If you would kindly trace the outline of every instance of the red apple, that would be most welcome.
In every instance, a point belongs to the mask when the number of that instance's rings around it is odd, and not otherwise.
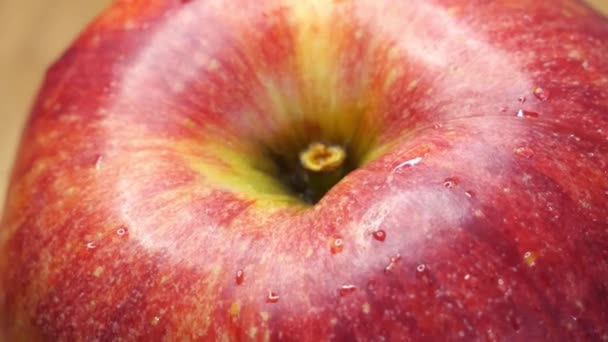
[[[411,1],[347,0],[294,0],[234,1],[120,0],[98,18],[50,70],[23,136],[0,232],[0,319],[5,341],[38,340],[66,341],[155,340],[458,340],[608,340],[608,21],[578,1],[448,0]]]

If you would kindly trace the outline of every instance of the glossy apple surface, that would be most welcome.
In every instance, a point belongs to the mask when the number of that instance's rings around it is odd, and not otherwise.
[[[235,1],[121,0],[99,17],[50,70],[24,133],[0,231],[0,326],[7,340],[286,340],[608,340],[608,21],[576,0],[467,1],[291,0]],[[312,196],[303,181],[317,176],[300,171],[298,161],[306,147],[317,142],[343,147],[346,155],[342,179],[324,195]]]

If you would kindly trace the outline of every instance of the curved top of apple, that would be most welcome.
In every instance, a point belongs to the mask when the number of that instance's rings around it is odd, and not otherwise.
[[[363,339],[373,335],[393,339],[565,337],[589,340],[607,336],[608,212],[608,23],[577,1],[438,1],[319,0],[213,1],[125,0],[117,2],[89,27],[48,74],[24,134],[0,233],[0,327],[13,336],[58,338],[87,337],[241,338]],[[314,205],[304,203],[322,193],[351,170]],[[310,161],[330,169],[319,178]],[[313,146],[338,146],[341,153]]]

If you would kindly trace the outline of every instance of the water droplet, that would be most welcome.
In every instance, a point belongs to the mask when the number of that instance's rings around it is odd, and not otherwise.
[[[499,109],[501,113],[505,113],[506,112],[508,108],[504,106],[503,107],[499,107],[501,108]]]
[[[154,326],[158,325],[158,324],[160,321],[160,317],[156,316],[154,317],[153,317],[150,323]]]
[[[117,235],[122,236],[126,235],[128,231],[128,229],[124,226],[123,226],[116,230]]]
[[[527,159],[531,158],[534,154],[534,151],[531,149],[527,147],[519,147],[514,150],[514,153],[519,156]]]
[[[384,230],[378,230],[372,233],[372,234],[375,240],[383,242],[386,238],[386,234]]]
[[[440,124],[437,124],[433,125],[434,130],[435,129],[439,129],[442,128],[442,125]]]
[[[469,280],[470,278],[470,274],[466,274],[464,277],[465,280]]]
[[[525,96],[521,96],[518,98],[518,102],[521,104],[525,103],[526,102],[526,98]]]
[[[96,244],[93,242],[88,242],[90,243],[86,243],[88,244],[86,245],[88,249],[92,249],[96,248]]]
[[[344,242],[342,238],[338,237],[334,238],[331,238],[329,241],[331,253],[336,254],[342,252],[344,247]]]
[[[522,118],[535,118],[539,117],[539,113],[521,109],[517,112],[516,116]]]
[[[536,256],[533,252],[529,251],[528,251],[524,253],[524,262],[530,267],[531,267],[535,266]]]
[[[591,69],[590,64],[588,60],[584,60],[582,64],[581,63],[582,67],[586,70],[590,70]]]
[[[500,277],[497,281],[497,282],[499,286],[503,286],[504,284],[504,280],[501,278]]]
[[[417,271],[420,272],[424,272],[426,269],[426,265],[424,264],[419,264],[416,268]]]
[[[422,161],[422,157],[417,157],[412,159],[411,159],[401,163],[394,167],[393,172],[395,172],[402,168],[406,168],[414,166]]]
[[[343,297],[354,292],[357,288],[355,285],[347,284],[343,285],[339,288],[339,293],[341,297]]]
[[[540,87],[535,87],[533,91],[534,96],[541,101],[546,101],[548,98],[548,94],[545,90]]]
[[[469,198],[473,198],[475,197],[475,193],[473,191],[469,190],[467,190],[466,192],[465,190],[465,195]]]
[[[458,183],[458,178],[454,177],[449,177],[444,180],[443,186],[448,189],[450,189],[456,187]]]
[[[101,277],[104,271],[104,268],[101,266],[97,266],[93,272],[93,276],[95,276],[97,278]]]
[[[391,258],[388,264],[384,269],[384,273],[387,274],[391,272],[399,261],[400,261],[401,257],[401,255],[399,254],[394,255],[396,256],[391,257]]]
[[[244,281],[244,271],[241,269],[240,269],[236,272],[235,281],[237,285],[241,285]]]
[[[279,299],[279,295],[269,290],[268,293],[266,300],[267,303],[277,303]]]

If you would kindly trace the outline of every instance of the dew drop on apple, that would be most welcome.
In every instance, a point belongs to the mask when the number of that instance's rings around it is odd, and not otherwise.
[[[443,186],[448,189],[450,189],[456,187],[458,183],[458,179],[455,177],[449,177],[444,180]]]
[[[270,291],[268,291],[268,294],[266,300],[267,303],[277,303],[279,299],[279,295],[274,292]]]
[[[241,269],[239,269],[236,273],[235,277],[235,281],[237,285],[241,285],[244,281],[244,271]]]
[[[527,159],[531,158],[534,154],[534,151],[528,147],[519,147],[515,149],[514,152],[517,156]]]
[[[117,228],[116,234],[119,236],[124,236],[128,233],[128,229],[124,226],[123,226],[118,229]]]
[[[521,96],[518,98],[518,102],[521,104],[525,103],[526,102],[526,98],[525,96]]]
[[[391,257],[389,262],[385,268],[384,269],[384,273],[387,274],[391,273],[397,264],[401,259],[401,255],[399,254],[394,255],[396,256]]]
[[[517,112],[516,116],[522,118],[535,118],[539,117],[539,113],[521,109]]]
[[[406,161],[402,162],[393,168],[393,172],[396,172],[402,169],[408,168],[414,166],[422,161],[422,157],[415,157],[417,158],[410,159]]]
[[[382,242],[385,241],[386,237],[386,232],[383,230],[376,230],[378,231],[374,231],[372,234],[375,240]]]
[[[466,192],[464,193],[466,197],[470,198],[474,198],[475,196],[475,192],[474,192],[470,190],[466,190],[468,191],[464,191]]]
[[[342,252],[344,247],[344,242],[342,238],[338,237],[330,239],[330,249],[333,254],[336,254]]]
[[[426,269],[426,265],[424,264],[419,264],[416,268],[417,272],[423,273]]]
[[[90,243],[86,243],[88,244],[86,245],[88,249],[94,249],[96,248],[96,244],[93,242],[88,242]]]
[[[348,295],[354,292],[357,288],[355,285],[349,284],[344,284],[346,285],[342,285],[339,289],[339,293],[341,297],[347,296]]]

